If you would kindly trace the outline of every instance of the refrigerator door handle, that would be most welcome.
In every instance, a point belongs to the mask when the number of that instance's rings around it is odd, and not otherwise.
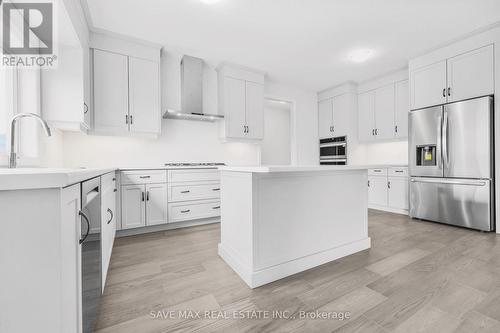
[[[443,168],[442,161],[442,116],[441,114],[438,118],[437,127],[437,134],[438,132],[437,139],[437,145],[441,151],[437,155],[437,165],[438,169],[442,169]]]
[[[442,147],[443,163],[445,168],[447,168],[449,164],[448,145],[448,114],[446,109],[445,108],[444,112],[442,130],[442,139],[441,137]]]
[[[460,185],[481,186],[485,186],[488,182],[484,180],[462,180],[456,179],[458,180],[446,179],[437,179],[411,178],[410,182],[417,183],[432,183],[441,184]]]

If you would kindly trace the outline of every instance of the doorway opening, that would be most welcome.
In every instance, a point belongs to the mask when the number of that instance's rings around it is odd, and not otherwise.
[[[261,165],[291,165],[291,123],[292,103],[288,101],[266,98],[264,102],[264,138],[261,144]]]

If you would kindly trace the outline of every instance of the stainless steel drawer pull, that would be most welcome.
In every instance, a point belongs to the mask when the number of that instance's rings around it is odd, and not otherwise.
[[[190,193],[190,190],[184,190],[186,191],[181,191],[181,193]]]
[[[143,179],[147,179],[152,177],[150,176],[141,176],[138,178]]]
[[[220,206],[214,206],[216,207],[212,207],[212,209],[220,209]]]
[[[116,187],[113,191],[113,192],[117,192],[117,191]]]
[[[182,210],[181,213],[189,213],[190,212],[189,208],[188,210]]]
[[[382,170],[372,170],[375,172],[382,172]]]
[[[220,188],[215,188],[213,189],[211,190],[213,191],[220,191]]]
[[[403,170],[395,170],[396,173],[403,173]]]
[[[112,210],[108,208],[107,211],[110,215],[110,218],[107,222],[107,224],[111,223],[112,219],[113,221],[114,215]]]

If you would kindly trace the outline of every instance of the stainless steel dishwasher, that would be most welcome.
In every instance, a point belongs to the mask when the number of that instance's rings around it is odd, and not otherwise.
[[[79,242],[81,246],[81,263],[82,285],[82,319],[83,333],[89,333],[93,332],[97,316],[99,303],[102,292],[101,283],[101,269],[102,265],[101,246],[101,195],[100,176],[81,183],[81,191],[81,200],[82,204],[80,212],[81,220],[81,238]]]

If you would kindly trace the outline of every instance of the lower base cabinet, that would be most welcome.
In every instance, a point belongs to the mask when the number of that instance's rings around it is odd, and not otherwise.
[[[382,210],[404,214],[408,214],[409,201],[409,197],[408,193],[409,189],[408,184],[408,169],[405,167],[394,167],[388,168],[372,169],[368,170],[368,180],[369,208]]]
[[[167,223],[167,184],[142,184],[140,185],[124,185],[121,190],[122,210],[122,229],[127,229],[155,225]]]

